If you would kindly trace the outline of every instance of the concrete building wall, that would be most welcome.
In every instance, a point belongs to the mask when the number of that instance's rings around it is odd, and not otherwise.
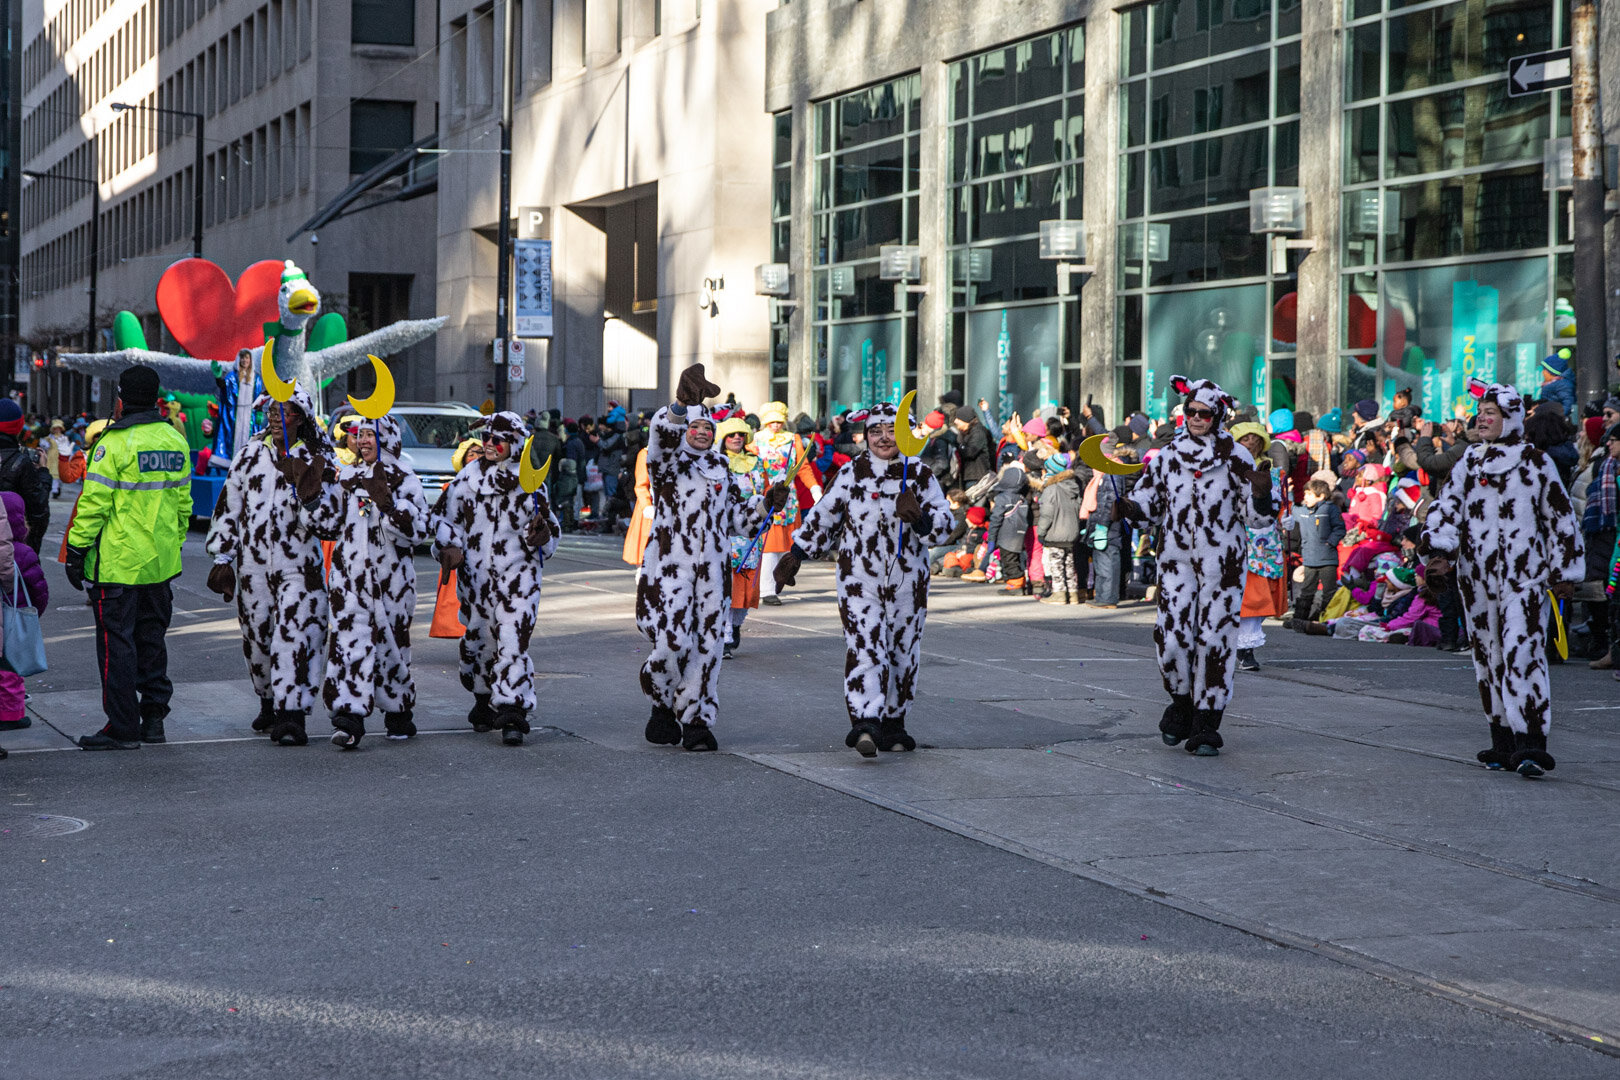
[[[569,416],[602,409],[609,395],[624,400],[627,387],[603,386],[603,318],[624,315],[656,335],[656,385],[630,391],[638,405],[667,400],[676,374],[689,363],[705,362],[712,378],[752,402],[763,399],[768,335],[764,302],[752,294],[752,267],[768,260],[770,121],[761,110],[764,14],[740,0],[665,0],[655,35],[652,0],[626,0],[623,32],[612,24],[618,6],[594,0],[556,0],[555,6],[529,1],[522,8],[520,73],[513,129],[512,205],[550,207],[556,336],[530,343],[529,380],[512,390],[510,403],[519,409],[557,407]],[[492,394],[498,188],[498,148],[500,25],[497,11],[462,1],[441,10],[441,85],[446,120],[439,209],[440,311],[452,320],[438,340],[440,392],[479,401]],[[612,211],[636,199],[656,211],[656,311],[620,312],[612,301],[628,272],[625,249],[610,242],[623,216]],[[698,307],[705,279],[725,281],[708,309]],[[480,10],[491,10],[489,34],[479,30]]]
[[[206,116],[204,256],[234,277],[256,260],[292,258],[323,293],[325,310],[347,311],[351,274],[410,274],[409,315],[430,316],[436,301],[433,197],[381,207],[287,239],[350,183],[350,102],[357,97],[414,103],[413,138],[431,134],[437,126],[437,76],[431,64],[413,63],[434,42],[434,9],[423,0],[415,4],[415,45],[352,44],[350,0],[225,0],[219,4],[114,0],[98,13],[93,3],[70,0],[25,8],[24,122],[48,137],[27,146],[26,167],[42,171],[98,170],[102,197],[98,321],[104,331],[120,309],[151,315],[156,284],[167,265],[192,253],[194,135],[188,119],[110,108],[117,101],[201,112]],[[78,198],[67,203],[23,208],[22,336],[38,346],[81,345],[86,321],[88,186],[62,186]],[[392,361],[402,398],[433,395],[433,347],[420,345]],[[103,45],[129,26],[141,26],[150,38],[110,61]],[[73,387],[63,382],[51,388],[67,399]],[[223,43],[242,59],[222,62]],[[56,408],[79,408],[81,402],[62,400]],[[30,190],[58,182],[38,179]]]

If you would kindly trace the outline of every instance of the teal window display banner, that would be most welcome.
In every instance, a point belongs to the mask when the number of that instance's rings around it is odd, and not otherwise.
[[[1026,421],[1043,407],[1057,404],[1060,382],[1060,346],[1062,309],[1058,303],[975,311],[967,313],[967,339],[970,344],[964,400],[970,404],[982,399],[990,403],[1000,422],[1009,419],[1016,410]]]
[[[901,354],[903,326],[901,318],[892,318],[835,324],[829,327],[829,345],[828,386],[830,415],[835,415],[847,409],[872,405],[881,400],[897,404],[902,396],[900,373],[893,363]]]

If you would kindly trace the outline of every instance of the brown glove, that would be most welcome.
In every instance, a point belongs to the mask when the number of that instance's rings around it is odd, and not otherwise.
[[[717,396],[722,389],[706,379],[704,365],[700,363],[689,366],[681,375],[676,392],[676,403],[689,406],[701,404],[705,398]]]
[[[305,466],[301,475],[296,478],[295,485],[296,492],[300,502],[309,503],[319,498],[325,478],[326,462],[324,458],[319,457]]]
[[[778,589],[793,586],[796,582],[796,577],[802,562],[800,555],[795,551],[789,551],[783,555],[774,572],[773,579]]]
[[[895,512],[900,521],[908,525],[914,525],[923,517],[923,509],[914,491],[907,487],[897,496],[895,504]]]
[[[224,601],[228,603],[233,600],[236,586],[236,577],[233,567],[229,564],[216,564],[209,573],[207,580],[207,588],[221,596]]]
[[[464,554],[461,548],[456,546],[451,546],[442,549],[438,557],[441,567],[447,571],[453,571],[463,564]]]
[[[1576,588],[1575,583],[1565,581],[1556,583],[1551,587],[1551,591],[1554,597],[1559,600],[1569,600],[1575,594]]]
[[[383,514],[391,513],[394,504],[393,493],[383,473],[383,468],[379,462],[372,466],[371,473],[362,480],[362,487]]]
[[[1442,577],[1452,572],[1453,565],[1447,557],[1437,555],[1430,558],[1426,566],[1426,577],[1431,578]]]
[[[540,548],[550,541],[552,534],[549,522],[546,517],[537,514],[531,520],[526,533],[526,540],[531,547]]]
[[[768,512],[772,514],[778,513],[786,507],[791,491],[789,485],[785,482],[779,482],[768,489],[765,496],[765,505]]]

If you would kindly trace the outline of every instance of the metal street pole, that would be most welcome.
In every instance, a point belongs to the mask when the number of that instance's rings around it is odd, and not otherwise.
[[[193,258],[203,258],[204,196],[204,168],[205,118],[202,113],[172,108],[122,103],[114,103],[110,107],[115,111],[142,111],[191,118],[195,124],[194,186],[193,195]]]
[[[90,185],[91,191],[91,210],[88,240],[88,314],[85,345],[86,351],[94,351],[96,335],[99,267],[99,226],[100,206],[99,181],[94,177],[84,177],[32,170],[21,170],[22,175],[35,179],[49,179]],[[95,141],[92,137],[90,141],[92,167],[96,164]]]
[[[1603,151],[1598,98],[1599,80],[1596,0],[1574,0],[1572,8],[1572,103],[1574,291],[1577,347],[1576,379],[1578,407],[1603,394],[1608,384],[1607,290],[1604,245],[1604,206]]]
[[[502,355],[497,356],[493,398],[497,412],[507,407],[508,391],[507,384],[510,322],[509,303],[511,268],[511,134],[514,97],[514,0],[506,0],[503,13],[502,105],[500,128],[500,154],[497,288],[496,311],[496,338],[501,343]]]

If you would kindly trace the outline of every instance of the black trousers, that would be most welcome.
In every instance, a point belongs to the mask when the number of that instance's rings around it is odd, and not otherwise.
[[[90,602],[97,624],[96,648],[103,690],[103,707],[108,720],[105,730],[110,736],[133,741],[139,737],[141,719],[166,717],[174,688],[167,675],[166,633],[173,615],[171,585],[166,583],[132,586],[106,585],[89,587]]]
[[[1300,590],[1295,603],[1293,618],[1300,620],[1311,620],[1325,609],[1338,587],[1338,569],[1335,564],[1321,567],[1305,567]],[[1318,589],[1321,589],[1321,598],[1318,602]]]

